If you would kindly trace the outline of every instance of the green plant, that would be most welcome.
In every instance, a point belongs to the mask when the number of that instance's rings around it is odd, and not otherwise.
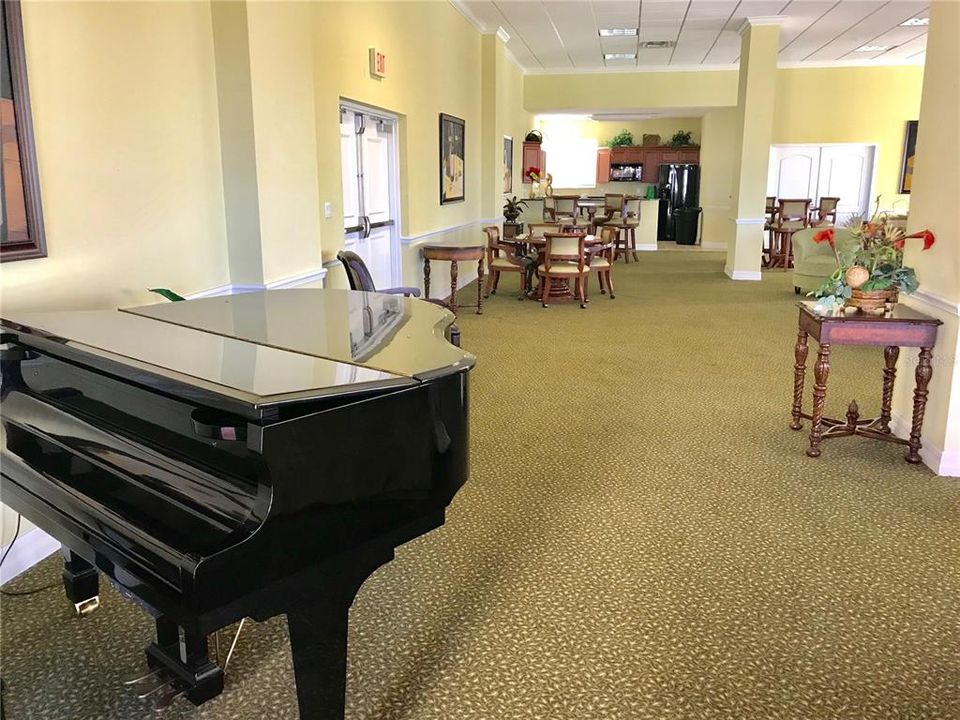
[[[168,300],[173,301],[182,301],[186,299],[184,297],[168,289],[164,288],[150,288],[149,291],[160,295]]]
[[[890,222],[886,215],[880,214],[866,222],[861,219],[855,220],[850,226],[852,234],[857,241],[855,246],[841,250],[835,245],[833,228],[823,228],[812,237],[815,243],[829,243],[837,262],[837,269],[821,286],[809,294],[821,298],[828,302],[841,302],[851,297],[853,290],[868,292],[895,289],[905,294],[912,294],[920,286],[914,269],[902,265],[905,240],[914,238],[923,240],[923,250],[929,249],[935,242],[935,237],[928,229],[908,235]]]
[[[670,138],[669,145],[672,147],[679,147],[692,145],[692,131],[678,131]]]
[[[609,148],[613,148],[627,146],[631,146],[635,145],[633,136],[631,132],[625,129],[609,140],[607,144]]]
[[[506,220],[513,223],[520,215],[523,207],[527,204],[525,200],[520,200],[515,196],[507,199],[503,207],[503,214]]]

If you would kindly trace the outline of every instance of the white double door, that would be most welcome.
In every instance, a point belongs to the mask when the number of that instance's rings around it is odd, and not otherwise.
[[[396,119],[378,116],[360,109],[342,106],[340,117],[341,164],[342,176],[344,227],[344,248],[356,253],[364,260],[377,288],[385,288],[398,285],[399,265],[399,243],[397,223],[398,205],[395,161]]]
[[[828,145],[775,145],[771,147],[767,195],[785,199],[812,198],[812,207],[816,207],[821,197],[839,197],[837,222],[841,222],[853,215],[868,216],[872,194],[875,154],[876,146],[865,144],[832,144]]]

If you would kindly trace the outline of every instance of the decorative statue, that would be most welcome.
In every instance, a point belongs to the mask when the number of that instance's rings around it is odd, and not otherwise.
[[[545,173],[544,180],[545,184],[543,188],[543,195],[546,197],[553,197],[552,176],[550,173]]]

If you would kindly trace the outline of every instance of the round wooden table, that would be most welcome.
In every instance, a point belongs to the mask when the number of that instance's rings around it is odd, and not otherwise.
[[[517,245],[521,245],[537,252],[538,256],[534,268],[538,268],[543,263],[547,239],[543,236],[536,237],[526,234],[517,236],[509,241]],[[599,236],[589,235],[585,241],[585,247],[588,266],[592,255],[603,243]],[[553,278],[551,288],[556,287],[559,293],[566,292],[572,296],[573,293],[568,280],[563,278]],[[537,286],[532,291],[534,297],[540,296],[542,278],[536,272],[538,280]]]
[[[431,271],[430,264],[432,260],[451,262],[451,293],[448,305],[455,314],[457,307],[457,301],[458,261],[465,260],[478,262],[477,300],[477,314],[482,314],[482,290],[484,274],[484,257],[486,249],[484,245],[457,246],[438,244],[427,244],[422,247],[424,262],[424,298],[430,298],[430,277]]]

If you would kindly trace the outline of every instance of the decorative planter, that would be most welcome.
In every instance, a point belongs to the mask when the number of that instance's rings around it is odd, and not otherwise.
[[[866,291],[856,289],[852,290],[851,297],[845,300],[845,307],[853,307],[865,312],[874,312],[878,310],[885,309],[889,305],[895,304],[898,300],[898,290],[895,288],[889,288],[884,290]]]

